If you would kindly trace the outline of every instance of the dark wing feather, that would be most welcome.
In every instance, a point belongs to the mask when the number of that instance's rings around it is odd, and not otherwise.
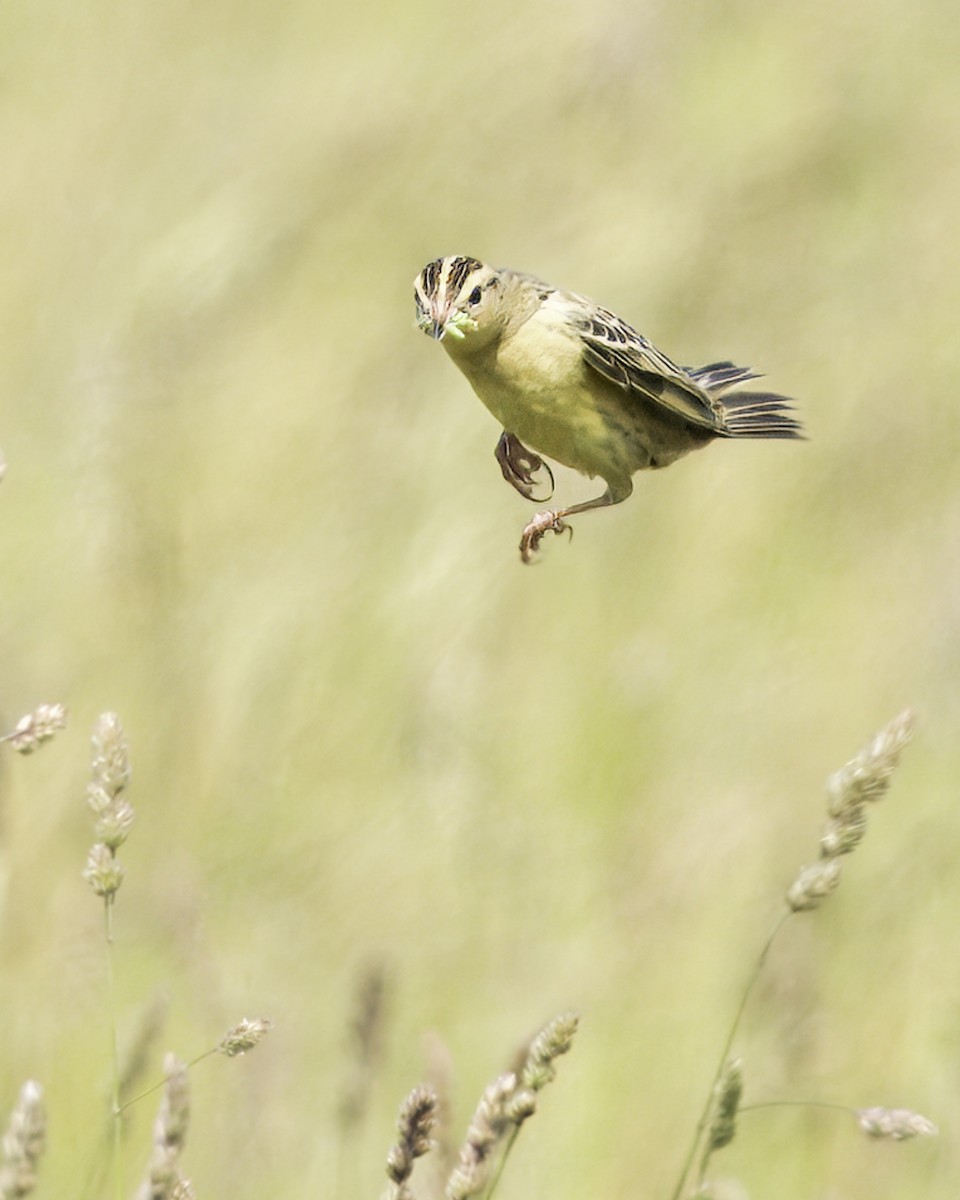
[[[687,371],[673,363],[635,329],[611,312],[593,305],[578,306],[571,314],[576,321],[583,344],[583,357],[591,368],[629,393],[643,397],[697,426],[720,432],[723,424],[722,408],[714,403],[706,390]]]

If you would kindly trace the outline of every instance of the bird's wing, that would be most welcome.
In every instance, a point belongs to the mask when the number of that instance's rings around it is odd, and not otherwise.
[[[605,378],[624,389],[629,394],[639,396],[674,413],[695,425],[716,430],[722,426],[722,408],[713,404],[707,391],[686,371],[672,362],[635,329],[614,314],[588,301],[582,301],[568,309],[581,338],[584,358],[588,365]]]

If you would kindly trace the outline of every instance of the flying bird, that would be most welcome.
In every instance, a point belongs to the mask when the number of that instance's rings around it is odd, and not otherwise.
[[[523,530],[519,549],[524,562],[531,562],[545,533],[568,530],[566,517],[622,502],[632,494],[635,471],[660,468],[716,438],[802,438],[802,425],[791,413],[793,402],[782,394],[737,389],[759,375],[725,360],[696,368],[678,367],[626,321],[581,295],[553,287],[528,274],[489,266],[468,256],[448,256],[428,262],[414,282],[417,326],[439,341],[504,430],[494,451],[505,479],[527,499],[536,500],[534,489],[546,474],[552,496],[553,474],[541,455],[605,482],[607,490],[592,500],[536,514]]]

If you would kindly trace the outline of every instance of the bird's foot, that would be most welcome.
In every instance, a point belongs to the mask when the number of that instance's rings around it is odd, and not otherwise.
[[[499,440],[494,453],[505,480],[527,499],[542,503],[549,500],[554,491],[554,477],[549,465],[536,453],[523,445],[514,435],[504,431]],[[544,483],[549,487],[546,495],[539,497],[533,496],[533,488]],[[544,472],[550,483],[536,477]]]
[[[572,538],[572,527],[567,524],[559,513],[551,511],[536,514],[533,518],[524,528],[521,535],[520,548],[521,559],[525,563],[532,562],[539,548],[540,542],[547,532],[558,534],[565,532],[569,532]]]

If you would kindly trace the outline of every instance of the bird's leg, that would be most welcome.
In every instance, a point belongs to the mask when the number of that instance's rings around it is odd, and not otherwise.
[[[547,532],[561,533],[567,531],[572,535],[572,528],[564,521],[566,517],[593,509],[617,504],[626,499],[632,492],[632,481],[627,480],[625,485],[615,488],[611,484],[604,494],[590,501],[582,502],[562,509],[535,514],[534,518],[523,528],[520,544],[521,558],[524,563],[529,563],[533,560],[542,539]]]
[[[537,502],[544,502],[550,499],[554,490],[554,478],[551,468],[540,456],[526,447],[512,434],[504,430],[495,449],[495,456],[500,466],[504,479],[527,499]],[[545,497],[534,497],[533,486],[538,482],[534,476],[543,469],[549,477],[549,491]]]

